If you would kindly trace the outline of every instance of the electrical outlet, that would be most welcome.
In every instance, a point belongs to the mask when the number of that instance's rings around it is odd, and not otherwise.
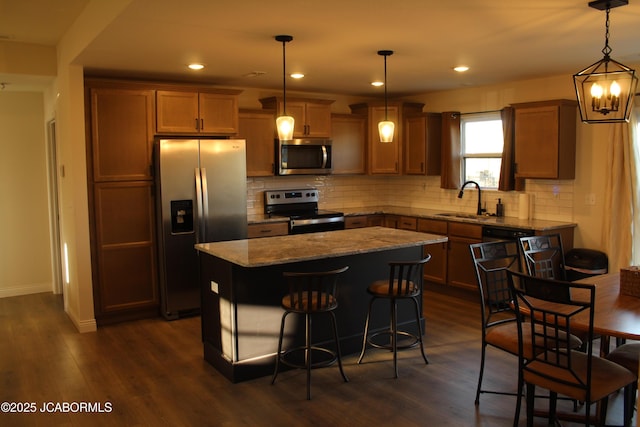
[[[213,281],[211,281],[211,291],[217,294],[219,293],[219,287],[217,282]]]
[[[595,205],[596,203],[596,196],[594,193],[590,193],[585,196],[585,205]]]

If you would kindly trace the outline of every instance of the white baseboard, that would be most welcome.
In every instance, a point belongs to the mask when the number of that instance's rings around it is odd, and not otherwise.
[[[78,332],[82,333],[93,332],[97,331],[97,324],[95,319],[84,320],[80,320],[75,317],[70,311],[66,310],[68,316],[78,331]]]
[[[15,286],[4,287],[0,287],[0,298],[12,297],[17,296],[26,295],[45,292],[52,292],[53,288],[52,283],[40,283],[38,284],[34,284]]]

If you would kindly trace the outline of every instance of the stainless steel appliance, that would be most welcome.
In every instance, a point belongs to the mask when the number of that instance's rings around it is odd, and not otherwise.
[[[289,218],[289,234],[300,234],[313,232],[337,230],[344,229],[344,214],[340,212],[327,211],[318,209],[319,194],[317,189],[306,189],[265,191],[264,198],[265,213],[271,216],[283,216]]]
[[[277,171],[279,175],[329,174],[332,172],[332,141],[325,139],[292,139],[294,140],[283,141],[275,140],[277,166]]]
[[[521,237],[529,236],[533,236],[536,231],[529,229],[514,228],[498,226],[489,226],[485,225],[482,232],[483,236],[483,241],[511,240],[516,241]]]
[[[168,319],[174,319],[184,315],[197,314],[200,308],[200,292],[198,280],[198,255],[194,247],[195,243],[247,238],[246,167],[245,140],[204,139],[187,139],[173,138],[156,140],[155,149],[159,257],[159,277],[162,315]]]

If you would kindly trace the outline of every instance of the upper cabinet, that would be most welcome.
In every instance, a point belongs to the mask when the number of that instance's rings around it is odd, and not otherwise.
[[[275,148],[274,144],[275,122],[275,115],[273,111],[263,110],[243,110],[241,109],[239,113],[239,126],[238,137],[246,140],[246,158],[247,176],[253,177],[264,176],[273,176],[275,169]]]
[[[315,138],[331,138],[331,105],[334,101],[333,100],[313,99],[287,98],[286,107],[286,114],[294,117],[294,138],[301,138],[310,137]],[[278,96],[260,99],[263,108],[268,109],[275,110],[277,116],[284,114],[284,99]]]
[[[333,174],[366,174],[366,117],[361,115],[339,114],[333,114],[331,118],[332,120],[332,150]]]
[[[407,116],[404,121],[404,143],[405,141],[404,173],[408,175],[440,175],[441,169],[441,127],[442,123],[441,114],[437,113],[422,113]]]
[[[388,102],[386,112],[384,103],[379,103],[366,103],[349,105],[354,114],[366,115],[368,121],[367,134],[368,174],[377,174],[400,175],[402,168],[401,164],[402,154],[402,146],[401,142],[403,137],[402,122],[403,116],[407,114],[420,113],[424,104],[414,103]],[[378,123],[385,120],[385,116],[391,121],[395,122],[395,127],[393,141],[389,143],[381,143],[379,138]]]
[[[152,180],[151,160],[152,162],[154,95],[153,90],[133,88],[94,87],[89,89],[91,107],[89,128],[91,133],[89,148],[92,159],[92,179],[96,182],[115,181]]]
[[[575,179],[576,126],[577,102],[573,100],[554,100],[548,101],[514,104],[515,114],[515,146],[516,178],[567,179]]]
[[[221,135],[235,135],[238,131],[238,91],[223,91],[219,90],[211,91],[158,90],[156,94],[157,116],[157,133],[164,134],[198,134]]]

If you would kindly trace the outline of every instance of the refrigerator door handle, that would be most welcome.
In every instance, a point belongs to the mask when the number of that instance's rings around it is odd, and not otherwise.
[[[203,208],[202,185],[201,172],[200,168],[195,168],[195,176],[196,196],[197,228],[198,232],[196,234],[196,243],[199,243],[203,240],[205,223],[204,218],[203,212]]]
[[[201,237],[203,243],[206,242],[206,226],[209,219],[209,211],[208,188],[207,175],[206,168],[201,168],[202,190],[202,214],[203,212],[202,220],[202,228],[201,226],[202,233]]]

